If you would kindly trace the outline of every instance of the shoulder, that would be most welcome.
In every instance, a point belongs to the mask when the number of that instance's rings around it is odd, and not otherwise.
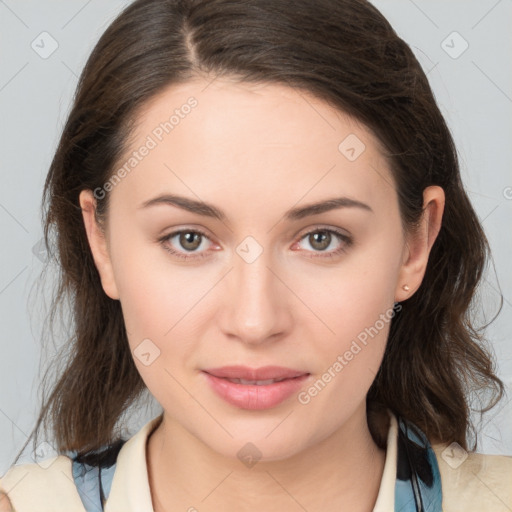
[[[133,474],[129,471],[136,471],[136,481],[145,479],[147,483],[147,471],[145,463],[145,445],[147,437],[160,422],[163,414],[151,420],[129,439],[122,439],[95,452],[90,453],[91,457],[82,457],[80,461],[73,455],[77,452],[70,452],[36,462],[12,466],[4,475],[0,475],[0,512],[6,501],[1,499],[2,491],[6,493],[16,512],[86,512],[86,508],[96,510],[95,504],[100,500],[100,490],[98,478],[98,468],[101,468],[101,489],[105,498],[109,497],[111,488],[115,487],[114,475],[117,477],[118,496],[113,499],[113,503],[120,502],[129,504],[124,495],[133,485]],[[146,490],[150,504],[149,483]],[[114,508],[127,511],[128,506]],[[118,455],[121,463],[117,464]]]
[[[467,452],[455,443],[450,444],[436,444],[432,446],[436,455],[441,476],[443,499],[443,512],[449,512],[463,510],[467,512],[480,512],[484,510],[490,512],[509,512],[512,508],[512,456],[487,455],[471,452]]]
[[[72,473],[72,460],[63,454],[34,463],[30,463],[12,466],[0,479],[0,489],[7,494],[16,512],[60,512],[84,512],[84,507],[75,485]]]

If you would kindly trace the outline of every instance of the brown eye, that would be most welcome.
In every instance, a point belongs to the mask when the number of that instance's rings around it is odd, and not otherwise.
[[[330,245],[332,237],[331,233],[327,231],[318,231],[313,233],[309,234],[309,241],[312,247],[317,250],[322,251],[326,249]]]
[[[205,258],[211,256],[210,252],[206,250],[210,239],[207,234],[199,230],[191,229],[182,229],[164,236],[158,240],[162,247],[173,256],[183,260],[191,261],[197,259]]]
[[[202,234],[191,231],[190,232],[184,231],[179,234],[179,243],[181,247],[187,250],[193,251],[200,247]]]
[[[300,245],[305,244],[302,248],[305,256],[311,258],[319,257],[320,258],[332,258],[340,256],[348,250],[352,246],[353,242],[352,237],[337,230],[328,228],[323,229],[317,228],[316,230],[308,232],[302,236],[300,240],[294,247],[301,248]],[[305,247],[306,245],[310,248]]]

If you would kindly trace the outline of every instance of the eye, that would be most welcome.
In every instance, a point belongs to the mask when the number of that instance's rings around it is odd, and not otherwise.
[[[308,244],[312,247],[314,252],[306,257],[314,258],[318,257],[329,258],[335,257],[346,251],[352,245],[353,241],[351,237],[335,229],[318,228],[305,234],[294,246],[295,248],[302,240],[306,240]],[[339,247],[329,251],[327,249],[334,244],[335,246],[337,239]]]
[[[205,239],[209,240],[208,236],[202,231],[194,229],[181,229],[183,230],[175,231],[162,237],[159,241],[165,250],[172,254],[172,255],[185,260],[208,257],[205,251],[201,252],[197,250],[202,246],[205,247],[202,243]],[[173,246],[180,248],[180,250],[173,249]],[[172,239],[176,239],[174,244]],[[186,255],[187,251],[190,255]]]
[[[194,229],[181,229],[166,235],[158,240],[166,251],[180,259],[185,260],[200,259],[210,257],[206,250],[200,251],[201,246],[204,250],[204,240],[210,240],[207,234],[200,230]],[[313,249],[313,254],[306,257],[313,258],[319,257],[326,258],[332,258],[337,256],[346,251],[352,245],[353,241],[351,237],[337,230],[330,228],[318,228],[305,234],[291,247],[295,248],[305,239]],[[337,239],[339,243],[339,247],[333,250],[327,250]]]

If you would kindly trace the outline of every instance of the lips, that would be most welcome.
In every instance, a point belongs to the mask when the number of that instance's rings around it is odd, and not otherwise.
[[[242,409],[249,409],[256,410],[267,409],[277,406],[296,392],[298,392],[310,375],[308,372],[276,366],[268,366],[255,369],[242,366],[226,366],[226,367],[203,370],[206,379],[212,390],[221,398],[232,405]]]
[[[257,368],[252,368],[244,366],[226,366],[222,367],[202,370],[216,377],[230,379],[241,379],[245,381],[258,381],[260,382],[268,380],[278,381],[286,379],[293,378],[308,374],[308,372],[277,366],[268,366]]]
[[[236,379],[227,378],[227,380],[233,383],[241,384],[246,385],[267,385],[272,384],[276,382],[280,382],[286,379],[276,379],[256,380]]]

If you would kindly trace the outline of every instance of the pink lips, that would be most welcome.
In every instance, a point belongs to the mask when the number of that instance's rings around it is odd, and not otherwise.
[[[255,410],[267,409],[276,406],[301,388],[309,373],[298,370],[276,366],[267,366],[255,369],[243,366],[227,366],[219,368],[204,369],[203,373],[214,392],[229,403],[240,408]],[[233,382],[229,379],[240,379],[244,381],[260,381],[258,382]]]

